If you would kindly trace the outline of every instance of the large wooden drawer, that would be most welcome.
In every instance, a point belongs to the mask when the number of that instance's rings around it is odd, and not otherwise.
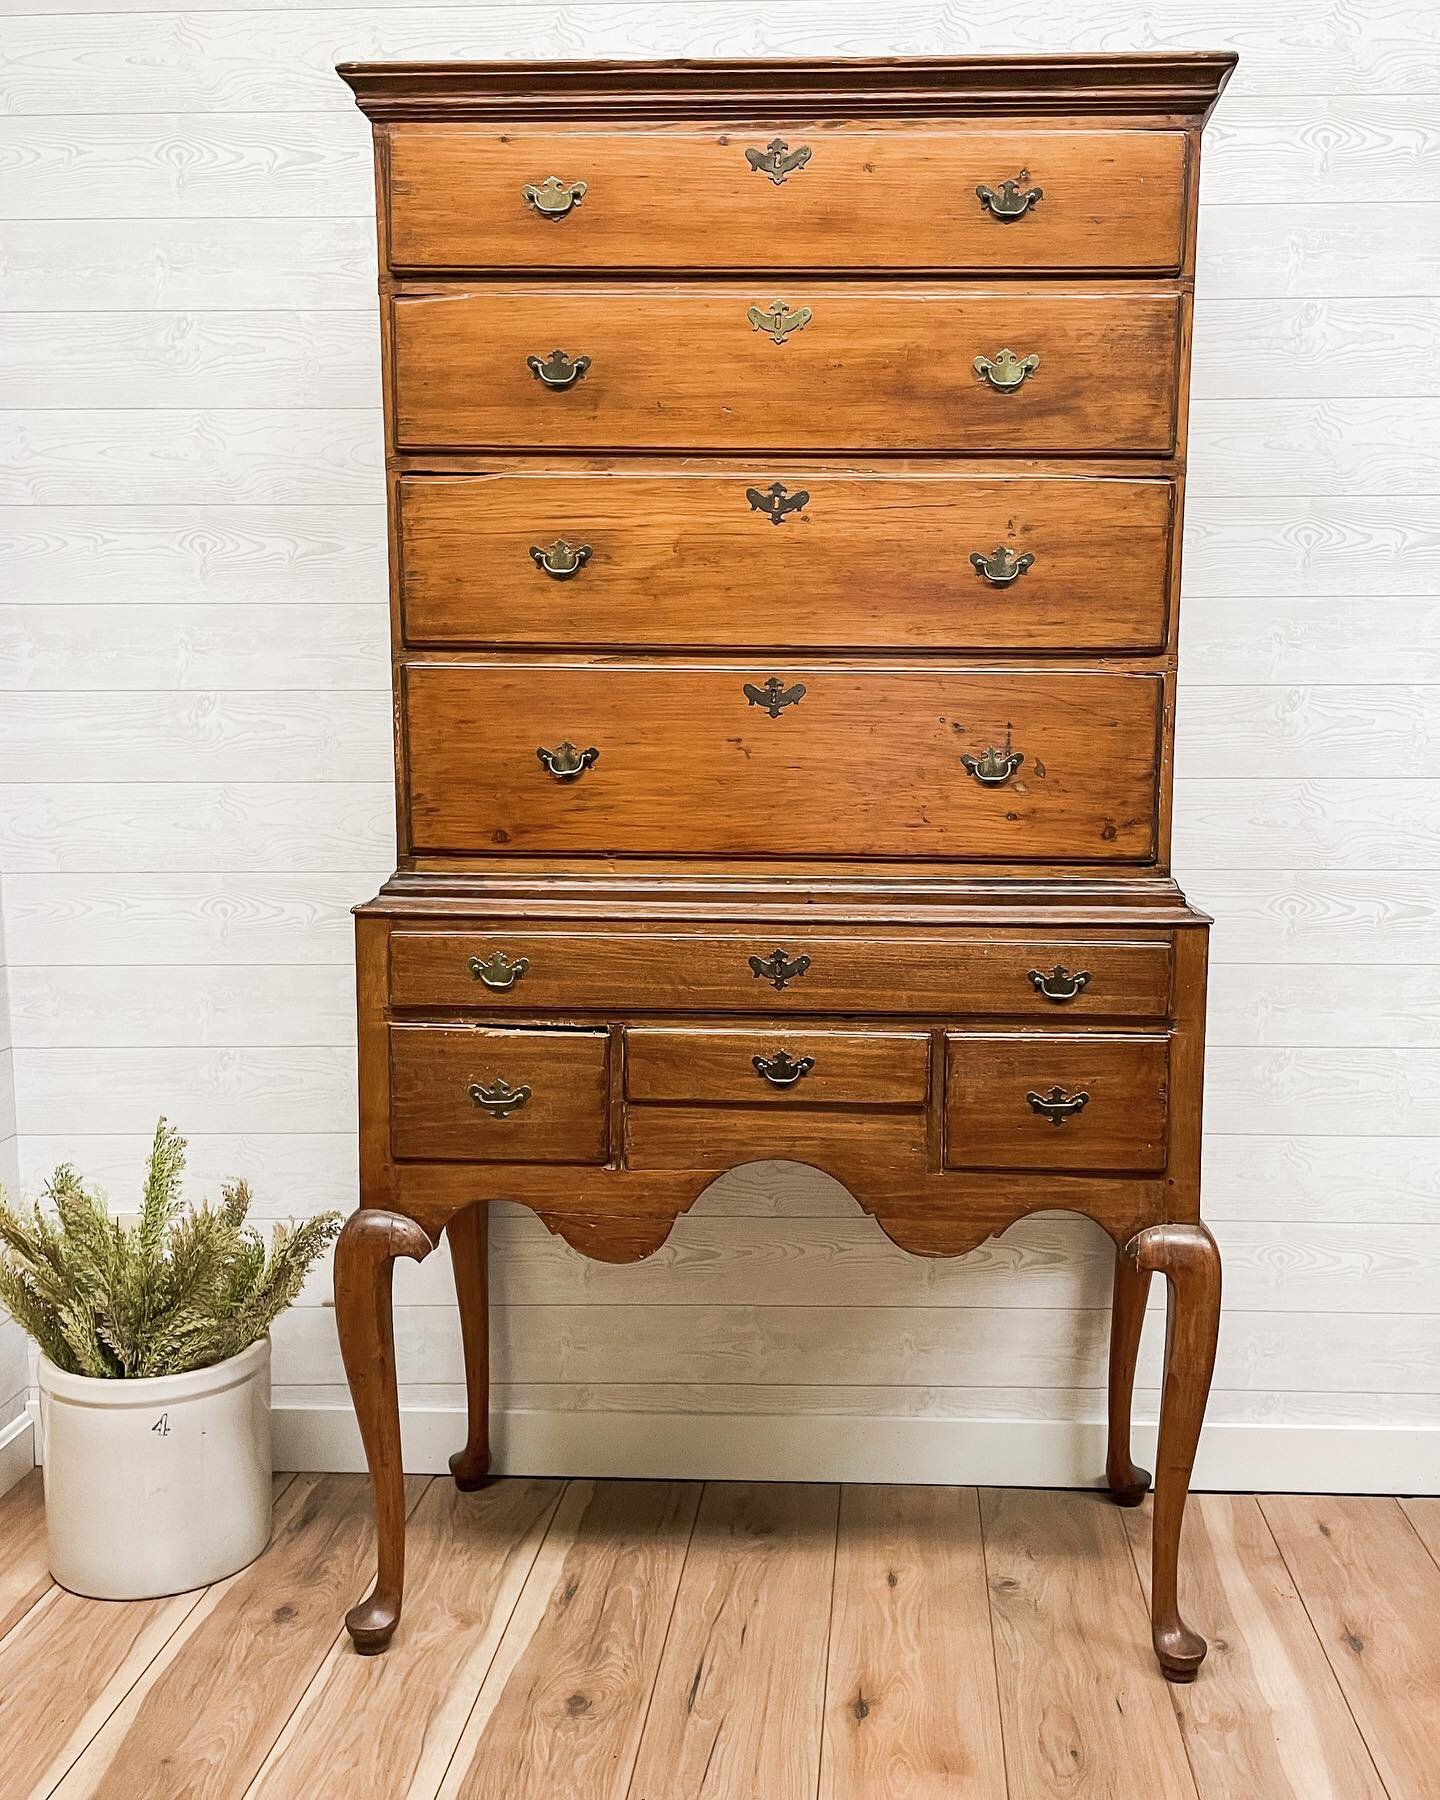
[[[946,1041],[945,1164],[949,1168],[1045,1170],[1126,1174],[1155,1173],[1165,1169],[1169,1074],[1169,1038],[1164,1036],[1076,1034],[951,1034]]]
[[[615,662],[604,664],[409,664],[402,674],[410,842],[416,852],[534,851],[776,857],[882,857],[1133,862],[1153,857],[1156,841],[1162,677],[1097,671],[1029,672],[834,666],[680,667]]]
[[[811,276],[761,282],[670,286],[476,284],[398,294],[393,301],[394,430],[399,447],[540,447],[681,449],[914,450],[1171,453],[1174,445],[1182,299],[1176,291],[1058,291],[1037,285],[1000,291],[937,285],[828,285]],[[808,319],[778,342],[754,322],[781,304]],[[974,364],[987,358],[997,378],[1019,383],[1002,392]]]
[[[752,463],[721,474],[511,473],[445,477],[405,476],[397,484],[403,631],[412,644],[778,647],[982,650],[1158,650],[1166,640],[1174,487],[1166,480],[867,471],[858,475]]]
[[[1163,1018],[1168,1011],[1171,961],[1168,940],[1135,941],[944,934],[823,936],[812,932],[732,935],[641,930],[628,932],[514,931],[498,928],[489,931],[397,930],[390,935],[390,1001],[395,1008],[560,1011],[632,1011],[930,1014],[953,1020],[967,1013],[1046,1017]]]
[[[391,1026],[391,1144],[396,1157],[407,1159],[593,1164],[605,1162],[608,1142],[608,1034],[602,1031],[492,1029],[403,1024]]]
[[[766,1104],[923,1105],[928,1095],[930,1038],[924,1032],[852,1032],[780,1025],[745,1029],[631,1027],[625,1034],[627,1100],[644,1103],[665,1102]]]
[[[783,126],[717,130],[552,131],[409,123],[391,129],[388,148],[389,258],[395,269],[810,267],[1178,271],[1183,257],[1186,140],[1179,130],[967,130],[921,123],[888,127]],[[976,191],[984,186],[995,195],[998,214]]]

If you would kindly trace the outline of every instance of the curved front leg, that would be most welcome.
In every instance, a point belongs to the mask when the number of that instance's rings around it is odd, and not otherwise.
[[[1179,1683],[1194,1680],[1208,1644],[1181,1619],[1178,1606],[1178,1555],[1185,1507],[1200,1428],[1209,1391],[1217,1344],[1221,1293],[1221,1266],[1217,1247],[1207,1227],[1197,1222],[1164,1224],[1141,1230],[1126,1248],[1139,1274],[1161,1271],[1168,1283],[1167,1327],[1153,1521],[1151,1612],[1154,1648],[1166,1678]]]
[[[1131,1455],[1132,1409],[1137,1356],[1151,1277],[1150,1269],[1139,1267],[1130,1252],[1133,1246],[1115,1250],[1109,1372],[1109,1421],[1106,1480],[1115,1503],[1128,1507],[1139,1505],[1150,1488],[1150,1472],[1134,1464]]]
[[[435,1246],[421,1227],[408,1217],[377,1208],[363,1208],[350,1216],[337,1241],[335,1256],[336,1317],[342,1355],[373,1484],[377,1525],[377,1577],[369,1593],[346,1614],[346,1627],[358,1652],[371,1655],[386,1648],[398,1623],[403,1596],[406,1522],[392,1307],[393,1264],[397,1255],[422,1260]]]
[[[489,1333],[487,1279],[487,1207],[475,1204],[454,1215],[445,1226],[450,1246],[460,1317],[467,1392],[468,1434],[464,1448],[450,1457],[449,1467],[459,1490],[469,1492],[486,1485],[491,1463],[489,1436]]]

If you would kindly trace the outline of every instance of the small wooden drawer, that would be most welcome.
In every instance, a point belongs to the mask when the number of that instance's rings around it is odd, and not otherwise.
[[[962,1169],[1019,1169],[1130,1174],[1157,1173],[1165,1169],[1169,1074],[1169,1037],[1089,1034],[964,1034],[946,1038],[945,1165]]]
[[[842,1012],[936,1014],[952,1020],[963,1014],[1164,1018],[1169,1004],[1171,950],[1166,940],[1135,942],[947,934],[819,936],[808,932],[735,935],[675,932],[510,931],[499,928],[486,933],[398,929],[390,937],[390,997],[395,1008],[560,1011],[598,1010],[765,1011],[783,1015]]]
[[[398,1158],[495,1162],[604,1163],[608,1147],[607,1033],[599,1031],[456,1028],[416,1024],[390,1027],[392,1147]]]
[[[928,1096],[930,1039],[926,1033],[845,1032],[780,1025],[741,1030],[630,1027],[626,1032],[626,1094],[629,1101],[748,1104],[791,1103],[872,1106],[922,1106]]]
[[[1062,291],[1034,285],[1000,291],[913,284],[836,286],[810,276],[761,282],[678,286],[470,285],[397,294],[392,303],[395,436],[400,448],[648,448],[689,451],[781,448],[796,451],[948,450],[1170,454],[1174,449],[1182,301],[1177,291]]]
[[[1176,270],[1182,259],[1186,139],[1181,131],[968,130],[922,122],[893,126],[562,132],[417,123],[394,125],[388,147],[389,255],[395,269],[820,267],[1054,270]]]
[[[397,485],[403,630],[410,643],[645,647],[766,646],[885,649],[1158,651],[1166,641],[1174,489],[1166,479],[974,475],[952,468],[926,473],[829,473],[787,463],[749,464],[721,474],[531,473],[401,478]]]
[[[411,849],[434,854],[478,851],[924,858],[1139,862],[1155,854],[1162,678],[1149,674],[780,665],[690,668],[617,662],[602,664],[409,665],[402,671]]]

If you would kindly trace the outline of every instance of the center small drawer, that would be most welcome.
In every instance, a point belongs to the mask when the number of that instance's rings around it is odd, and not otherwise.
[[[396,1157],[435,1160],[589,1164],[604,1163],[608,1146],[608,1035],[605,1031],[493,1029],[406,1024],[390,1028],[392,1145]]]
[[[743,1030],[630,1027],[625,1033],[626,1097],[633,1102],[801,1103],[855,1106],[923,1106],[929,1091],[930,1038],[926,1033],[859,1033],[781,1025]]]

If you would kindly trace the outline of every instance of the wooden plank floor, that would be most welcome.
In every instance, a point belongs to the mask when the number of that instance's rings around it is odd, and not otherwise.
[[[367,1484],[355,1475],[278,1478],[273,1542],[257,1564],[208,1590],[153,1602],[99,1603],[64,1594],[47,1579],[38,1472],[0,1499],[0,1800],[120,1796],[159,1800],[298,1800],[335,1792],[354,1800],[1014,1800],[1436,1800],[1440,1778],[1440,1502],[1366,1498],[1196,1496],[1187,1527],[1184,1591],[1213,1651],[1194,1687],[1170,1688],[1154,1669],[1145,1622],[1150,1509],[1123,1514],[1096,1493],[511,1479],[467,1497],[439,1478],[409,1482],[411,1577],[404,1622],[386,1657],[357,1659],[339,1627],[344,1608],[364,1587],[373,1550]]]

